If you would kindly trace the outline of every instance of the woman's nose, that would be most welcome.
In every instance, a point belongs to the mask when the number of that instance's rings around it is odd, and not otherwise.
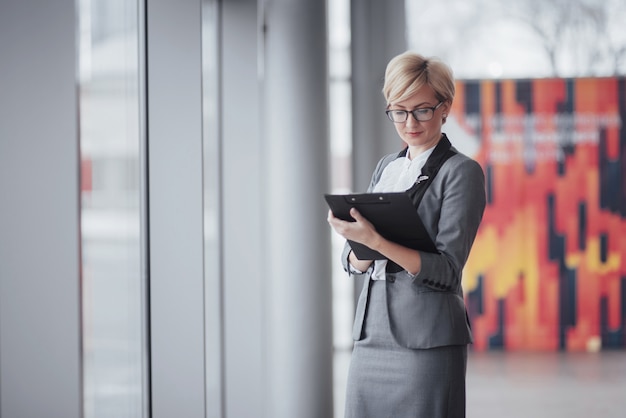
[[[413,114],[409,114],[406,122],[404,123],[409,126],[418,125],[420,122],[415,118]]]

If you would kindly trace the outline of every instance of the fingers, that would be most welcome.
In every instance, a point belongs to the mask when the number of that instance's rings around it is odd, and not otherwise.
[[[332,212],[333,211],[329,209],[328,211],[327,220],[331,224],[336,221],[337,222],[348,222],[336,217]],[[358,212],[356,209],[352,208],[350,212],[350,215],[356,220],[358,219],[352,215],[356,213],[359,219],[364,219]]]
[[[362,215],[360,213],[357,209],[351,207],[350,214],[355,220],[357,224],[364,228],[370,229],[374,229],[373,225],[369,222],[369,220]]]
[[[341,219],[336,217],[332,212],[332,210],[328,210],[327,221],[332,228],[339,234],[347,238],[345,234],[348,234],[350,229],[354,223],[352,222],[345,221]]]
[[[334,215],[331,210],[328,211],[327,220],[328,224],[337,232],[341,234],[342,226],[343,221],[336,217]]]
[[[361,221],[365,219],[361,215],[356,208],[351,208],[350,211],[350,216],[351,216],[357,221]]]
[[[338,233],[346,238],[350,238],[350,236],[361,234],[363,230],[371,229],[372,227],[368,220],[360,214],[357,209],[351,207],[350,216],[353,218],[355,222],[342,220],[334,215],[330,209],[328,212],[327,221],[333,228]]]
[[[331,210],[328,211],[327,220],[331,225],[337,225],[343,223],[347,223],[351,224],[354,222],[350,221],[345,221],[338,218],[333,214]],[[367,221],[355,208],[351,208],[350,213],[350,215],[355,221],[360,222],[367,222]]]

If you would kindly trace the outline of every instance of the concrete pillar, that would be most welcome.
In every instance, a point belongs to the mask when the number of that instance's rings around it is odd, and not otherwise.
[[[353,191],[364,192],[368,185],[375,165],[380,157],[384,154],[398,150],[402,147],[401,141],[384,113],[386,104],[382,92],[385,68],[389,60],[394,56],[406,50],[407,44],[404,0],[351,0],[352,54],[353,130]]]
[[[150,0],[147,4],[146,20],[147,24],[148,110],[149,203],[150,207],[149,231],[150,243],[151,397],[153,418],[179,417],[198,418],[206,416],[205,387],[205,345],[203,237],[203,207],[202,192],[203,182],[201,44],[201,0]]]
[[[385,154],[400,150],[403,145],[394,128],[384,113],[386,105],[382,92],[386,65],[392,57],[406,50],[407,44],[404,0],[351,0],[352,86],[353,142],[352,151],[352,190],[356,192],[365,192],[369,184],[374,169],[379,159]],[[358,281],[354,287],[355,302],[361,291],[362,282]]]
[[[266,3],[263,52],[264,61],[264,132],[263,163],[267,172],[263,198],[266,203],[265,241],[267,281],[267,348],[268,400],[267,417],[279,418],[331,417],[333,413],[332,396],[332,325],[330,236],[323,193],[328,191],[329,152],[328,139],[326,2],[315,0],[279,0]]]
[[[249,417],[272,418],[263,413],[266,400],[262,389],[266,386],[264,357],[265,349],[264,311],[267,286],[263,253],[268,236],[263,235],[263,204],[266,194],[263,188],[263,155],[259,66],[259,44],[261,35],[258,0],[220,1],[218,48],[219,59],[218,100],[216,107],[219,130],[214,148],[219,154],[219,167],[210,166],[210,160],[205,160],[205,169],[220,175],[219,189],[213,195],[220,203],[217,209],[220,228],[220,260],[222,299],[222,350],[224,418]],[[216,263],[206,258],[206,279],[220,272]],[[205,137],[205,146],[211,142],[209,137]],[[216,370],[207,370],[208,375]]]
[[[83,416],[82,406],[80,242],[79,219],[79,161],[76,76],[76,2],[72,0],[41,1],[4,1],[0,3],[0,211],[0,417],[17,417],[79,418]]]

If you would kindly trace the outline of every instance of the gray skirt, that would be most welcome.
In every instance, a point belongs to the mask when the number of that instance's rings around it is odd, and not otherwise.
[[[390,332],[386,301],[385,281],[372,281],[369,302],[364,327],[364,339],[356,341],[352,354],[347,385],[345,418],[465,418],[465,380],[467,357],[467,345],[447,346],[420,350],[404,348],[398,345]]]

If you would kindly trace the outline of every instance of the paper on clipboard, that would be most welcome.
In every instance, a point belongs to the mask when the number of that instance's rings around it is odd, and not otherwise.
[[[356,208],[361,214],[373,224],[376,229],[384,238],[410,248],[422,251],[436,253],[438,252],[434,243],[428,234],[418,213],[408,195],[404,192],[396,193],[332,194],[324,194],[325,199],[335,217],[349,221],[355,221],[348,213],[352,207]],[[385,259],[386,257],[364,245],[348,240],[349,244],[357,257],[362,260],[368,260]]]

